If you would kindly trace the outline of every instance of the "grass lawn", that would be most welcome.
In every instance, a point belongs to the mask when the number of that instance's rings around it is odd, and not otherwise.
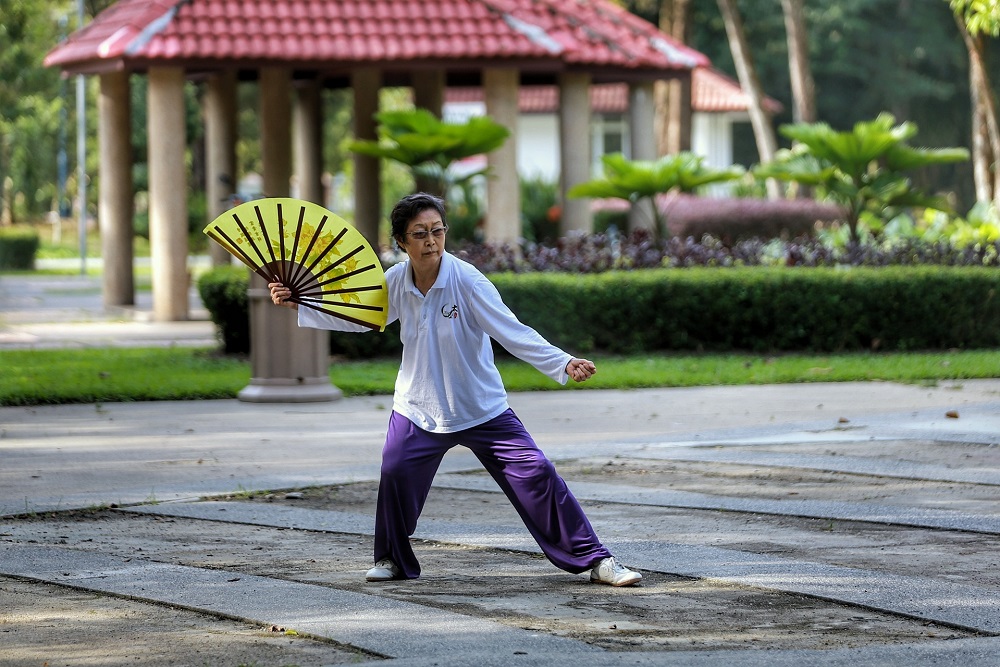
[[[99,348],[67,350],[0,350],[0,406],[157,400],[185,400],[231,398],[250,381],[250,366],[247,360],[223,357],[208,349],[172,348]],[[841,381],[886,381],[933,384],[939,381],[1000,377],[1000,350],[929,353],[865,353],[830,355],[687,355],[593,356],[600,372],[587,384],[568,383],[567,388],[577,390]],[[330,369],[331,381],[347,395],[392,394],[399,359],[332,363]],[[560,390],[565,389],[521,361],[501,356],[497,361],[508,391]]]

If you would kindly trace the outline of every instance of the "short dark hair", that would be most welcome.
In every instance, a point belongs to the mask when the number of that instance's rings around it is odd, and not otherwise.
[[[439,214],[443,223],[447,224],[444,200],[439,197],[425,192],[420,192],[403,197],[397,203],[390,214],[391,230],[392,237],[398,240],[405,238],[407,225],[423,211],[429,209],[435,209]]]

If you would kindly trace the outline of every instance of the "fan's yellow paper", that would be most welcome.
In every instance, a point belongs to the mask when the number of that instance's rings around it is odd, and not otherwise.
[[[388,314],[388,297],[386,283],[380,260],[365,238],[349,223],[317,204],[290,198],[265,198],[240,204],[221,215],[206,227],[204,232],[268,282],[280,282],[291,290],[293,302],[369,328],[384,330]]]

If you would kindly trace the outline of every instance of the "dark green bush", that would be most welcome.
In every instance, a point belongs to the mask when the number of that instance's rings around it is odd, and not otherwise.
[[[250,350],[249,308],[247,295],[249,271],[241,266],[227,266],[214,268],[202,275],[198,282],[198,288],[202,301],[218,331],[224,353],[229,354],[247,354]],[[398,323],[393,323],[381,334],[373,332],[364,334],[331,332],[330,341],[330,354],[353,358],[373,358],[381,356],[398,355],[402,348],[399,338]]]
[[[204,191],[191,191],[187,199],[187,222],[189,249],[193,252],[205,252],[208,245],[208,237],[202,233],[203,228],[211,221],[207,219],[207,198]],[[141,210],[136,212],[133,217],[133,228],[135,235],[148,240],[150,235],[149,224],[149,210]]]
[[[0,229],[0,270],[30,270],[34,268],[35,259],[40,243],[39,235],[34,229],[13,227],[8,229]]]
[[[330,350],[332,355],[342,356],[351,359],[364,359],[400,355],[402,348],[398,321],[387,326],[384,332],[351,333],[330,331]]]
[[[225,354],[247,354],[250,349],[248,291],[249,271],[241,266],[224,266],[211,269],[198,279],[198,289],[201,299],[217,329]]]
[[[595,233],[606,234],[613,227],[620,233],[625,233],[628,229],[628,207],[620,208],[603,208],[594,211],[594,220],[593,225]]]
[[[559,192],[558,183],[549,181],[542,177],[520,179],[521,210],[521,235],[528,242],[550,242],[558,238],[560,230],[559,221],[560,211],[557,205]]]

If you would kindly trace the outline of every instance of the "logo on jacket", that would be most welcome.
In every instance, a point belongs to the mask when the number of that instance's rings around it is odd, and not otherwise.
[[[456,305],[448,306],[446,305],[441,308],[441,313],[443,317],[453,319],[457,319],[459,315],[458,314],[458,306]]]

